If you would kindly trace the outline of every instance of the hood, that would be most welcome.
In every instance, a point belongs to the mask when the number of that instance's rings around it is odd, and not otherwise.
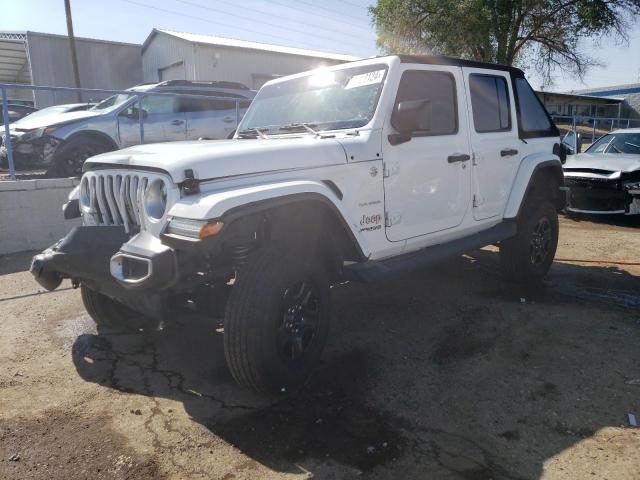
[[[32,119],[28,116],[25,117],[16,122],[11,125],[12,129],[21,129],[28,130],[52,126],[71,122],[100,115],[102,114],[96,111],[92,111],[84,110],[86,111],[66,112],[62,113],[58,112],[53,112],[49,115],[38,116]]]
[[[183,182],[185,169],[192,169],[196,178],[201,180],[282,170],[317,167],[347,163],[346,152],[339,142],[334,139],[321,139],[310,136],[292,138],[244,139],[195,141],[162,143],[137,146],[92,157],[86,162],[88,167],[93,163],[160,169],[168,172],[176,183]]]
[[[628,154],[600,154],[582,153],[580,154],[568,156],[566,162],[563,167],[565,174],[570,173],[576,173],[582,171],[596,171],[590,173],[610,174],[616,172],[631,172],[636,170],[640,170],[640,155]]]

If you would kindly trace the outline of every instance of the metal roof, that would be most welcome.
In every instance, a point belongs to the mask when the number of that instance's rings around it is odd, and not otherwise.
[[[634,83],[630,84],[626,84],[594,88],[590,89],[575,90],[574,93],[587,96],[608,97],[616,95],[620,95],[640,93],[640,83]]]
[[[20,32],[0,32],[0,82],[5,83],[30,83],[31,79],[26,48],[26,33]]]
[[[584,94],[570,93],[565,93],[546,91],[537,91],[536,93],[543,95],[551,95],[561,97],[592,101],[600,101],[613,104],[623,102],[625,98],[611,97],[602,97]]]
[[[152,39],[157,33],[161,33],[175,37],[189,42],[201,44],[240,48],[288,54],[309,57],[341,61],[345,62],[357,60],[360,58],[349,55],[302,49],[298,48],[255,42],[208,35],[174,31],[154,28],[143,44],[142,50],[144,51]]]

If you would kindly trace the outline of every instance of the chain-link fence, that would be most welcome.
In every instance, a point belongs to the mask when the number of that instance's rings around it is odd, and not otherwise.
[[[640,127],[640,118],[633,119],[627,118],[592,117],[588,116],[569,116],[551,115],[554,121],[558,127],[563,138],[568,132],[574,132],[577,136],[570,136],[577,139],[578,133],[582,141],[582,150],[586,149],[600,137],[614,130],[621,129],[636,128]]]

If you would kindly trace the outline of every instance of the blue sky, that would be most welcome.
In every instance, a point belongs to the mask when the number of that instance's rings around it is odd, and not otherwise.
[[[80,36],[137,43],[142,43],[153,27],[221,36],[368,57],[376,54],[375,35],[366,8],[374,2],[366,0],[252,0],[148,0],[72,0],[75,34]],[[629,45],[619,45],[612,39],[600,39],[599,43],[585,42],[582,46],[606,66],[591,69],[583,83],[569,75],[556,71],[554,86],[548,90],[564,91],[574,89],[640,82],[640,21],[636,21],[635,27],[630,33]],[[27,30],[62,34],[66,32],[63,0],[3,0],[3,12],[0,18],[0,30]],[[541,83],[532,72],[527,72],[535,88]]]

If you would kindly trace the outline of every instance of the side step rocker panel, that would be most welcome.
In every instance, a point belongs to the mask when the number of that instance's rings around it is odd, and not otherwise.
[[[441,244],[433,245],[417,251],[411,252],[387,259],[375,261],[371,260],[365,262],[353,264],[345,267],[345,275],[348,280],[359,281],[368,283],[380,280],[412,269],[425,267],[435,264],[452,257],[504,240],[513,236],[517,233],[517,224],[513,221],[505,221],[495,226],[467,237]]]

